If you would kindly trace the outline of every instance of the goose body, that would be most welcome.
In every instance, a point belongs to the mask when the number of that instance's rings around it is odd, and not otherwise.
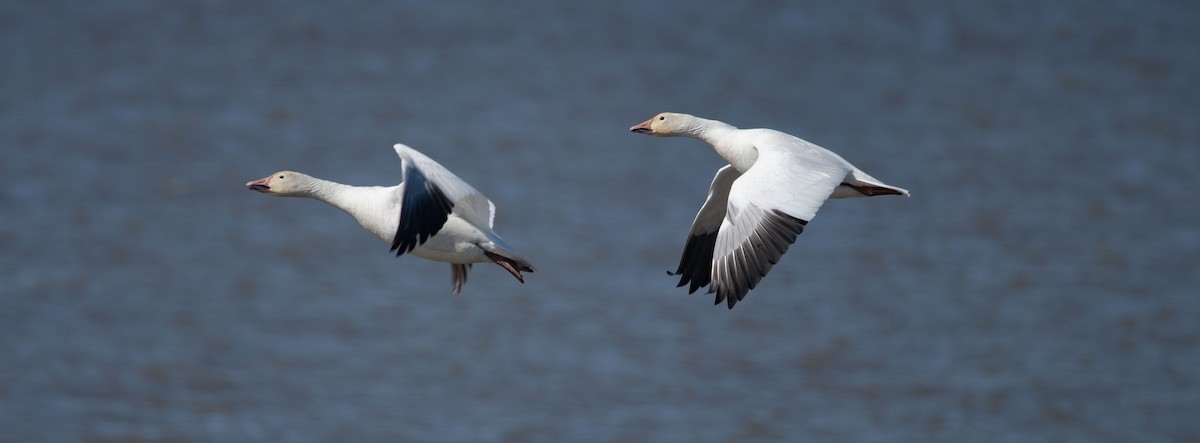
[[[680,136],[693,138],[706,142],[729,163],[717,171],[706,200],[693,221],[678,269],[672,275],[680,275],[679,286],[690,285],[689,294],[707,285],[717,304],[725,301],[730,309],[757,285],[793,242],[827,199],[865,197],[880,195],[910,195],[907,190],[885,184],[854,166],[835,153],[791,135],[771,129],[741,129],[722,122],[678,113],[663,113],[630,128],[631,132],[660,136]]]
[[[339,208],[355,219],[362,227],[390,245],[397,255],[409,254],[430,260],[450,263],[452,268],[452,291],[458,294],[466,280],[469,267],[474,263],[492,262],[502,267],[523,283],[522,271],[533,272],[532,266],[493,230],[495,207],[493,203],[464,181],[436,162],[418,151],[403,144],[393,146],[401,160],[402,182],[394,186],[351,186],[291,171],[281,171],[259,180],[249,182],[245,185],[251,190],[277,196],[313,198]]]

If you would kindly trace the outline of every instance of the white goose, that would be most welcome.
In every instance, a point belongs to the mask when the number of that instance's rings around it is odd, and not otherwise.
[[[519,281],[524,283],[521,271],[534,272],[532,266],[492,230],[495,212],[494,204],[470,185],[430,158],[402,143],[393,146],[401,159],[403,183],[395,186],[352,186],[312,177],[298,172],[282,171],[246,184],[248,189],[276,196],[303,197],[317,199],[345,211],[370,232],[389,244],[398,256],[405,253],[431,260],[451,263],[452,269],[452,290],[457,295],[466,281],[469,267],[474,263],[493,262],[507,270]]]
[[[831,151],[788,134],[769,129],[740,129],[722,122],[678,113],[663,113],[630,128],[631,132],[660,136],[683,136],[698,139],[711,145],[730,164],[719,169],[711,185],[707,199],[695,218],[678,268],[672,275],[681,275],[678,287],[690,283],[689,294],[711,284],[708,292],[716,294],[715,305],[725,299],[730,309],[755,287],[792,244],[826,199],[910,194],[907,190],[885,184],[865,173]]]

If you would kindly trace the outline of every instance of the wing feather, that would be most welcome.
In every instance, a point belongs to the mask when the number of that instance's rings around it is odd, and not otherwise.
[[[730,185],[725,213],[714,244],[710,288],[709,292],[717,294],[715,304],[724,301],[731,308],[759,283],[787,250],[849,171],[842,163],[822,156],[805,155],[811,151],[793,146],[768,146],[759,149],[756,163]]]
[[[494,205],[477,190],[431,158],[404,144],[395,144],[394,149],[402,161],[404,185],[400,187],[401,215],[391,247],[399,255],[410,251],[436,234],[449,218],[453,214],[477,226],[491,228],[494,217]]]
[[[668,274],[681,276],[677,286],[689,285],[689,293],[693,293],[700,288],[707,286],[711,281],[713,252],[716,244],[718,232],[727,206],[730,187],[736,178],[741,174],[728,165],[718,170],[712,181],[707,199],[695,218],[684,247],[684,251],[676,271]]]

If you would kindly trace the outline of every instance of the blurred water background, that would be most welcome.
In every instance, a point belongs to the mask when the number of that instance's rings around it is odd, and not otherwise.
[[[1200,5],[1185,1],[742,2],[716,1],[501,2],[105,1],[0,2],[0,441],[523,441],[1197,442],[1200,404],[1200,239],[1196,193],[1200,151]],[[732,311],[676,287],[664,271],[675,268],[690,223],[721,160],[700,141],[631,135],[626,128],[661,111],[688,112],[745,127],[779,128],[830,148],[885,182],[910,189],[913,197],[830,201],[768,278]],[[495,265],[476,265],[462,296],[451,296],[449,265],[388,255],[386,247],[338,210],[310,201],[271,198],[247,191],[242,183],[287,168],[358,186],[398,183],[394,142],[410,143],[486,193],[498,205],[497,230],[538,266],[522,286]]]

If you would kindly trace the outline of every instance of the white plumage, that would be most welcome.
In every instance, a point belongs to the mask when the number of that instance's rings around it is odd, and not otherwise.
[[[533,267],[493,230],[495,207],[493,203],[471,186],[438,163],[414,149],[400,143],[393,146],[401,161],[402,183],[394,186],[350,186],[291,171],[282,171],[246,184],[249,189],[272,195],[314,198],[347,212],[367,230],[389,244],[398,255],[406,253],[431,260],[452,263],[452,291],[457,294],[466,280],[469,267],[472,263],[493,262],[502,267],[523,283],[521,271],[532,272]]]
[[[730,309],[752,289],[778,261],[827,199],[891,195],[910,195],[907,190],[885,184],[862,171],[831,151],[788,134],[769,129],[740,129],[722,122],[678,113],[662,113],[629,129],[633,132],[660,136],[685,136],[705,141],[730,163],[718,171],[712,183],[708,197],[695,218],[676,274],[681,276],[679,287],[690,284],[689,293],[708,285],[718,304],[724,300]]]

